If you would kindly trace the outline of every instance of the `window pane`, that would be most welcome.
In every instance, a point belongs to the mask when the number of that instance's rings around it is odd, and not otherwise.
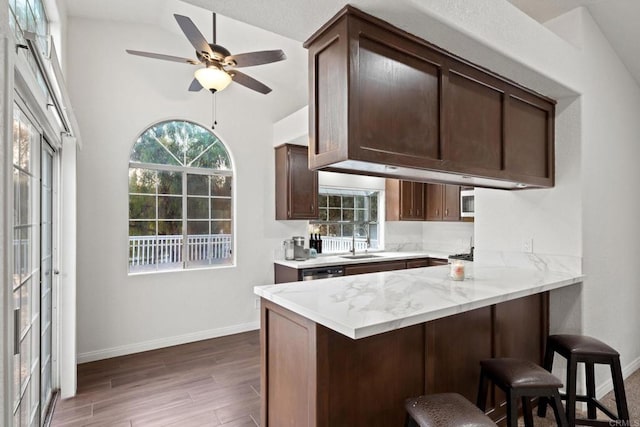
[[[319,220],[322,221],[327,221],[328,219],[328,209],[320,209],[319,212]]]
[[[156,196],[136,195],[129,195],[129,219],[156,219]]]
[[[361,222],[366,221],[365,214],[365,210],[361,209],[359,209],[354,211],[354,220],[358,222]]]
[[[215,175],[211,177],[211,195],[216,196],[231,197],[232,193],[232,177]]]
[[[158,194],[163,194],[182,195],[182,173],[178,172],[174,172],[158,171]]]
[[[345,208],[353,208],[354,206],[354,200],[353,196],[343,196],[342,199],[342,207]]]
[[[209,221],[188,221],[187,226],[187,234],[191,236],[192,235],[209,235]]]
[[[354,211],[350,209],[344,209],[343,212],[343,220],[346,221],[353,221],[354,219]]]
[[[341,197],[342,196],[329,196],[329,207],[335,207],[339,208],[342,206]]]
[[[193,167],[206,168],[221,170],[231,170],[231,163],[228,154],[222,145],[218,141],[214,145],[209,148],[189,165]],[[195,157],[195,153],[191,155]],[[206,132],[210,135],[212,134]]]
[[[20,216],[18,224],[22,225],[26,225],[31,223],[31,213],[30,209],[31,205],[30,201],[31,193],[31,177],[27,174],[23,172],[19,172],[19,201],[20,209],[19,207]]]
[[[129,236],[156,236],[156,225],[155,221],[129,221]]]
[[[324,195],[325,194],[320,194],[318,200],[318,206],[322,208],[323,207],[327,207],[328,205],[328,196]]]
[[[353,235],[353,225],[351,224],[346,224],[342,225],[342,236],[347,237],[352,237]]]
[[[212,214],[211,219],[231,219],[231,199],[217,199],[213,198],[215,199],[211,199],[211,210]]]
[[[158,235],[182,235],[182,221],[158,221]]]
[[[16,0],[14,12],[20,26],[23,31],[27,28],[27,0]]]
[[[199,195],[208,196],[209,194],[208,190],[209,184],[209,176],[205,175],[197,175],[187,174],[187,194],[192,195]]]
[[[170,196],[158,196],[158,219],[182,219],[182,197]]]
[[[327,235],[332,236],[336,236],[340,237],[341,235],[341,230],[339,225],[331,224],[332,225],[328,225],[328,230]]]
[[[139,168],[129,168],[129,192],[133,193],[156,194],[156,187],[158,180],[158,175],[157,171]]]
[[[200,197],[189,197],[187,200],[187,219],[209,219],[209,199]]]
[[[339,209],[329,209],[329,221],[340,221],[341,219],[341,210]]]
[[[231,234],[231,221],[212,221],[211,224],[211,230],[212,234]]]

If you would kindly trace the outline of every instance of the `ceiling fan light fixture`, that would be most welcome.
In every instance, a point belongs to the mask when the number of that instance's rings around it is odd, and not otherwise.
[[[209,67],[199,69],[195,71],[195,77],[202,86],[204,88],[214,92],[218,92],[223,90],[232,82],[231,76],[225,71],[215,66],[207,66]]]

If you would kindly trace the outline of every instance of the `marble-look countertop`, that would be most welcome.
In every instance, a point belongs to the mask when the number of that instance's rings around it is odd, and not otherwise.
[[[302,261],[288,260],[275,260],[274,263],[296,269],[302,269],[322,267],[359,264],[377,262],[422,258],[432,258],[447,259],[452,253],[441,251],[396,252],[391,252],[385,251],[381,252],[369,251],[368,254],[377,255],[371,258],[349,259],[344,257],[352,254],[332,255],[320,255],[317,257]],[[365,253],[358,250],[357,255],[362,255]]]
[[[511,267],[474,265],[468,273],[473,277],[459,282],[450,279],[448,266],[432,267],[348,276],[316,280],[254,287],[255,294],[324,326],[353,339],[363,338],[486,306],[579,283],[584,276],[563,272]]]

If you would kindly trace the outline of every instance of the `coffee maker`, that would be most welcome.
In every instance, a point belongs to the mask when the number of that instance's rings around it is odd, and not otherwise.
[[[301,236],[293,236],[292,239],[294,243],[294,259],[300,261],[308,259],[308,251],[304,249],[305,242],[305,238]]]

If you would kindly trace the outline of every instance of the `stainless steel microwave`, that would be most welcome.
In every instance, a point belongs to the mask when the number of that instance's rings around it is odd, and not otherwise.
[[[469,217],[473,218],[475,211],[474,189],[466,189],[460,191],[460,211],[461,217]]]

